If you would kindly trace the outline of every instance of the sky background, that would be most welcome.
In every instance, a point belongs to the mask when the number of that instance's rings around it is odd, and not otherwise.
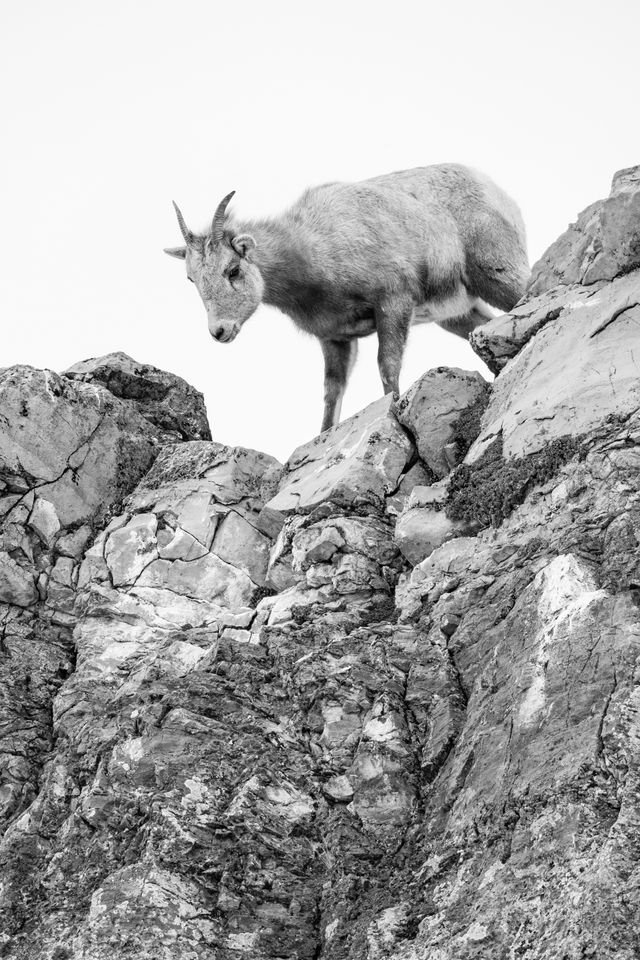
[[[60,370],[76,361],[116,350],[177,373],[204,392],[215,441],[264,449],[282,459],[317,432],[322,414],[322,361],[318,342],[296,331],[288,317],[261,307],[231,346],[216,344],[208,334],[205,310],[181,263],[164,255],[161,248],[182,242],[170,201],[177,200],[191,228],[203,229],[223,195],[235,188],[234,212],[242,218],[281,212],[307,186],[331,180],[358,180],[394,170],[445,161],[463,162],[486,171],[520,203],[528,229],[530,258],[533,263],[586,205],[608,194],[613,171],[640,162],[637,49],[640,15],[638,0],[562,0],[525,4],[495,0],[360,2],[211,2],[28,0],[12,5],[5,0],[0,9],[0,88],[2,92],[0,313],[2,328],[0,366],[23,363]],[[403,389],[428,368],[447,364],[488,373],[469,345],[432,325],[412,331],[403,371]],[[375,337],[363,342],[342,413],[347,416],[380,396]]]

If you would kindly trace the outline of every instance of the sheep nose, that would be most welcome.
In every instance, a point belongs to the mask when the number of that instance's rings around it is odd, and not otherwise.
[[[218,341],[222,340],[224,336],[225,332],[224,327],[219,327],[214,331],[212,333],[213,337]]]

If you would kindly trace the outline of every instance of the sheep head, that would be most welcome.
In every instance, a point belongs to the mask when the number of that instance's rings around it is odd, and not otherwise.
[[[174,202],[177,219],[185,242],[184,246],[164,249],[168,255],[185,260],[188,279],[196,285],[207,312],[209,332],[218,342],[228,343],[235,339],[242,326],[255,311],[262,299],[264,284],[259,269],[251,260],[251,254],[255,247],[255,240],[249,234],[235,233],[227,223],[227,207],[234,194],[233,190],[219,204],[214,214],[209,232],[203,235],[195,234],[189,230],[179,209]]]

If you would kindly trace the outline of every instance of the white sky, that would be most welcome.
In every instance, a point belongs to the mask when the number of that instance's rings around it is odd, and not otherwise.
[[[0,366],[23,363],[60,370],[78,360],[117,350],[178,373],[205,393],[214,440],[262,449],[282,459],[317,432],[322,412],[322,366],[318,342],[297,332],[288,318],[262,307],[229,347],[215,343],[207,332],[205,311],[180,262],[164,256],[161,247],[181,242],[170,200],[175,197],[192,228],[204,228],[222,196],[234,188],[236,214],[249,217],[279,212],[307,186],[333,179],[352,180],[440,161],[464,162],[484,170],[519,201],[527,223],[532,263],[585,205],[607,194],[614,170],[640,162],[638,51],[640,4],[635,0],[543,0],[535,4],[501,0],[334,2],[179,0],[77,0],[3,0],[0,12],[0,88],[2,92],[0,314],[3,326]],[[403,373],[404,388],[425,369],[444,364],[484,369],[467,344],[430,325],[412,333]],[[380,395],[373,337],[362,344],[342,415],[350,414]]]

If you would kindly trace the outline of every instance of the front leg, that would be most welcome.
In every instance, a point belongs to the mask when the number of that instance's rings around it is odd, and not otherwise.
[[[378,365],[383,387],[383,393],[399,394],[399,378],[404,350],[411,322],[413,311],[413,304],[402,300],[385,302],[375,309],[376,325],[379,345],[378,352]]]
[[[355,362],[357,351],[357,339],[343,341],[321,340],[325,364],[324,387],[324,412],[321,429],[322,432],[334,426],[339,422],[342,401],[346,387],[348,377]]]

